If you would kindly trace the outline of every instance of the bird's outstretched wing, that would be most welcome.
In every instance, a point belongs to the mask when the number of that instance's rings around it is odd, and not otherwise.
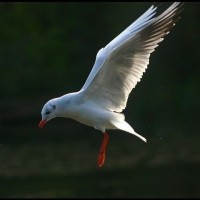
[[[84,99],[112,111],[121,112],[126,106],[128,97],[131,91],[140,80],[148,65],[150,55],[162,40],[164,36],[168,34],[170,29],[175,25],[179,13],[182,9],[182,4],[178,2],[175,2],[167,9],[156,17],[156,7],[152,6],[140,17],[119,35],[97,53],[95,64],[84,85],[81,90]]]

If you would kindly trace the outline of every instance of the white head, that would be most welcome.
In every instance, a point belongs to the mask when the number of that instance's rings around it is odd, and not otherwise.
[[[43,107],[41,112],[42,118],[42,119],[39,124],[39,127],[42,128],[46,123],[48,121],[56,117],[57,115],[57,110],[56,101],[52,99],[53,100],[49,100]]]

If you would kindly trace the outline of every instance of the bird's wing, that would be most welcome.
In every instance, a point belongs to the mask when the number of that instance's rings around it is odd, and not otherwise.
[[[150,55],[162,40],[164,36],[168,34],[170,29],[174,26],[177,19],[178,19],[177,14],[181,11],[182,5],[178,2],[174,3],[167,9],[159,15],[155,17],[156,12],[156,7],[152,6],[139,18],[113,40],[104,48],[101,49],[97,54],[95,64],[84,85],[81,90],[84,100],[92,102],[112,111],[121,112],[126,106],[128,97],[131,91],[140,80],[149,62]]]

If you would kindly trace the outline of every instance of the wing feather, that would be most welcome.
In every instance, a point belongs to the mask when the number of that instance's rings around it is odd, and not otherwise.
[[[168,34],[170,29],[174,26],[178,15],[181,10],[182,4],[175,2],[167,9],[162,13],[156,17],[152,17],[155,16],[156,7],[151,7],[140,17],[104,48],[99,51],[93,68],[87,80],[82,89],[84,100],[88,101],[92,101],[100,106],[112,111],[121,112],[126,106],[129,94],[136,85],[139,82],[149,63],[149,59],[150,55],[162,40],[164,36]]]

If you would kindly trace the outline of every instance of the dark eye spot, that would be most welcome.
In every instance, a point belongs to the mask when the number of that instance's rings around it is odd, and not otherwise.
[[[56,105],[53,105],[53,109],[57,108],[56,107]]]
[[[46,115],[50,114],[51,112],[50,111],[46,111],[45,114]]]

